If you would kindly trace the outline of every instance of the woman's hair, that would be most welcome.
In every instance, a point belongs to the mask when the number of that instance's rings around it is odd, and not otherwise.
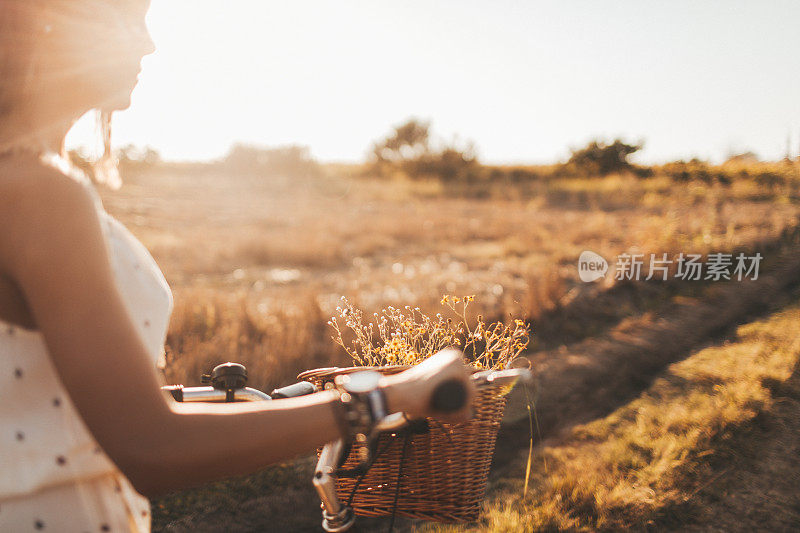
[[[26,93],[34,88],[32,86],[36,68],[33,59],[36,54],[36,36],[35,25],[37,9],[41,9],[41,2],[33,0],[28,3],[18,0],[0,0],[0,128],[11,117]]]
[[[95,182],[102,183],[113,189],[120,189],[122,182],[118,167],[118,160],[113,154],[111,146],[111,112],[101,110],[97,110],[97,116],[98,128],[100,135],[100,140],[102,144],[101,153],[97,160],[92,163],[92,169],[91,176]]]
[[[49,38],[59,34],[54,32],[50,22],[55,16],[69,14],[58,12],[68,6],[72,7],[86,0],[0,0],[0,154],[13,151],[34,148],[38,136],[46,129],[58,127],[79,117],[69,115],[70,110],[65,109],[65,116],[53,117],[51,123],[28,124],[22,115],[26,112],[26,107],[36,102],[37,95],[59,89],[48,86],[41,59],[47,51],[44,46]],[[117,189],[121,184],[116,162],[111,149],[111,112],[97,109],[98,132],[102,146],[101,155],[92,164],[92,179]],[[33,127],[30,131],[10,131],[24,123]],[[75,68],[71,65],[65,65],[64,69]]]

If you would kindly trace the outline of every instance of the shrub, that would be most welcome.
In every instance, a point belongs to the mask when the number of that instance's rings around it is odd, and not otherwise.
[[[377,162],[397,162],[413,160],[429,152],[429,133],[430,123],[411,118],[402,124],[393,128],[393,132],[380,141],[373,144],[372,154]]]
[[[480,175],[481,166],[478,162],[474,148],[470,145],[463,149],[450,144],[439,151],[425,153],[412,160],[404,161],[401,165],[408,175],[418,178],[433,178],[448,182],[460,181],[465,182],[475,181]]]
[[[448,182],[462,181],[467,182],[477,180],[482,173],[474,145],[468,142],[461,146],[456,142],[440,143],[441,148],[431,148],[430,123],[413,118],[395,127],[391,133],[373,144],[369,169],[371,174],[386,177],[398,172],[412,179],[436,179]]]
[[[731,182],[731,174],[710,166],[707,162],[694,158],[687,162],[681,160],[665,164],[660,168],[663,172],[677,182],[700,181],[711,184],[717,182],[727,184]]]
[[[628,144],[616,138],[610,145],[600,141],[592,141],[586,147],[572,151],[572,154],[566,165],[581,174],[604,176],[613,173],[628,171],[634,171],[638,169],[628,161],[628,157],[642,148],[643,144]]]

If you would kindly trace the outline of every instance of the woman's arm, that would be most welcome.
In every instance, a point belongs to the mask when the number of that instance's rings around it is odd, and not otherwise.
[[[0,197],[0,268],[14,279],[20,287],[64,385],[84,421],[101,446],[141,493],[149,496],[173,489],[254,471],[266,465],[304,453],[340,436],[333,409],[340,407],[334,393],[327,392],[278,402],[235,404],[180,404],[165,398],[153,363],[137,334],[115,284],[98,215],[92,199],[83,186],[46,167],[23,179],[4,180]],[[391,409],[424,414],[432,383],[430,375],[386,380],[386,393]],[[442,373],[441,379],[460,375],[466,380],[464,369],[457,368]]]

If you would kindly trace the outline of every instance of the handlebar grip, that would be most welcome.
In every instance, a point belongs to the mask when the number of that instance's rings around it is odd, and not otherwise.
[[[273,390],[269,395],[274,399],[292,398],[315,393],[317,390],[316,386],[309,382],[305,381],[302,381],[285,387]]]
[[[465,385],[456,379],[443,382],[437,386],[433,393],[431,402],[434,410],[445,413],[458,411],[464,407],[467,399],[467,391]]]
[[[162,386],[161,389],[166,392],[170,393],[175,401],[179,402],[183,402],[183,385],[170,385],[168,386]]]

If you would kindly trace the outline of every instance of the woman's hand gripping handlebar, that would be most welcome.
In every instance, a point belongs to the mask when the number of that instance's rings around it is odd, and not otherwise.
[[[429,417],[445,422],[453,423],[464,422],[472,416],[471,410],[472,398],[477,390],[490,384],[505,387],[508,392],[519,379],[530,380],[530,372],[526,369],[515,369],[479,372],[470,376],[463,362],[463,356],[460,351],[450,349],[441,351],[422,363],[396,375],[382,377],[380,384],[386,397],[388,415],[376,423],[367,443],[362,449],[367,455],[356,469],[365,471],[372,462],[376,439],[381,433],[400,431],[415,419]],[[353,525],[355,518],[352,508],[341,503],[336,494],[335,480],[340,468],[350,451],[350,443],[342,439],[327,444],[320,454],[313,482],[322,502],[323,530],[330,532],[345,532]]]
[[[383,377],[379,383],[386,397],[388,413],[405,413],[408,418],[419,418],[430,417],[451,423],[463,422],[471,417],[470,407],[475,388],[470,379],[470,375],[463,361],[463,353],[454,349],[445,349],[420,363],[398,374]]]
[[[424,426],[426,416],[450,423],[464,422],[472,416],[471,407],[472,399],[476,391],[490,384],[504,386],[508,392],[519,379],[530,380],[530,372],[526,369],[487,371],[470,374],[464,365],[462,352],[449,348],[436,354],[418,365],[398,374],[380,377],[378,384],[386,399],[385,416],[376,421],[363,448],[367,454],[361,465],[366,469],[373,459],[374,445],[381,433],[399,431],[420,419],[423,423],[414,426]],[[244,367],[236,363],[225,363],[216,367],[209,375],[203,376],[203,381],[211,385],[203,387],[186,387],[175,385],[163,387],[176,401],[214,402],[257,401],[294,397],[312,393],[318,390],[311,383],[302,382],[272,391],[271,395],[246,387],[247,373]],[[349,452],[351,443],[343,438],[325,445],[319,458],[313,482],[322,500],[324,530],[331,532],[347,531],[352,525],[355,518],[352,509],[339,503],[335,489],[336,474],[342,474],[340,467]]]

